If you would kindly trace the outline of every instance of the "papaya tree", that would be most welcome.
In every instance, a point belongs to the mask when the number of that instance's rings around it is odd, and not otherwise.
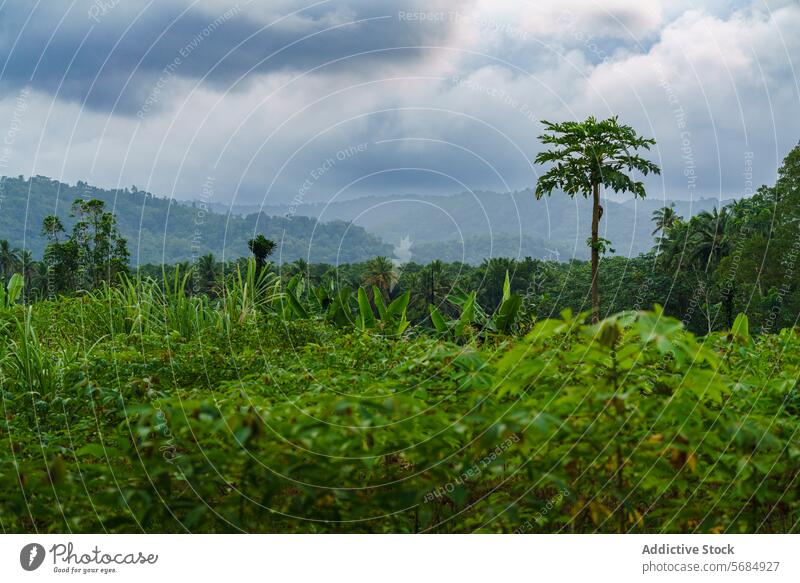
[[[643,182],[634,179],[630,174],[637,172],[646,175],[650,173],[661,173],[657,165],[637,155],[639,149],[649,150],[656,140],[641,137],[629,126],[620,124],[617,116],[601,121],[591,117],[582,122],[572,121],[557,123],[542,121],[546,132],[539,137],[542,143],[553,148],[537,154],[535,164],[553,164],[539,179],[535,192],[537,200],[555,190],[560,190],[571,197],[580,194],[587,198],[591,195],[593,202],[591,236],[587,242],[591,249],[591,287],[592,321],[599,322],[599,285],[598,270],[600,253],[606,250],[609,242],[599,237],[599,221],[602,215],[602,208],[600,204],[600,187],[610,188],[616,192],[631,192],[636,197],[644,198],[646,194]]]

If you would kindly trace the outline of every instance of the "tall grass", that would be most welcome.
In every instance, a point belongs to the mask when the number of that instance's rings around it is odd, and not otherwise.
[[[259,313],[272,312],[282,297],[280,278],[276,275],[262,270],[260,274],[254,259],[249,259],[244,275],[239,265],[232,277],[227,278],[222,290],[221,308],[225,330],[230,332],[233,326],[254,320]]]
[[[190,341],[207,333],[232,334],[237,328],[257,326],[267,318],[282,320],[296,319],[284,300],[287,296],[279,276],[257,268],[255,260],[251,259],[224,278],[217,297],[190,294],[191,270],[165,272],[161,281],[139,276],[123,276],[116,285],[103,284],[94,290],[81,293],[76,297],[37,302],[35,309],[14,306],[20,296],[19,280],[14,277],[0,300],[0,309],[4,314],[5,323],[0,331],[0,370],[6,383],[34,393],[49,394],[56,391],[66,363],[77,362],[79,351],[87,356],[97,343],[113,338],[128,342],[137,339],[174,337],[183,341]],[[39,339],[37,331],[46,330],[46,347]]]
[[[177,266],[173,272],[165,272],[160,284],[151,278],[126,277],[116,286],[105,285],[85,295],[82,304],[84,311],[85,333],[94,338],[121,335],[175,334],[184,339],[192,339],[206,331],[231,332],[234,326],[255,322],[257,314],[274,311],[275,301],[281,297],[280,280],[276,275],[265,272],[259,274],[254,261],[250,259],[243,273],[240,267],[224,281],[219,299],[190,294],[187,288],[193,274],[191,269],[182,273]]]
[[[16,338],[11,338],[7,345],[6,351],[0,361],[0,365],[6,384],[13,385],[34,395],[42,396],[54,394],[58,389],[63,368],[68,362],[73,360],[74,352],[69,352],[65,349],[60,352],[59,356],[54,356],[53,351],[49,349],[40,342],[32,324],[32,307],[27,307],[23,320],[17,320]]]

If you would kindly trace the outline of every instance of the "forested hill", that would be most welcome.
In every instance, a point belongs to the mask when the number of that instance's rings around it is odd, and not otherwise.
[[[465,193],[448,196],[423,196],[417,195],[370,197],[326,204],[304,204],[292,209],[297,215],[317,217],[324,221],[333,220],[351,221],[392,244],[407,236],[414,244],[411,250],[423,260],[438,258],[453,261],[464,255],[470,263],[480,262],[483,257],[523,257],[568,259],[572,257],[587,259],[589,250],[585,242],[590,231],[591,202],[580,197],[572,199],[561,194],[537,201],[530,190],[511,193],[481,192]],[[610,240],[617,255],[634,256],[649,251],[653,246],[652,212],[674,202],[676,214],[686,218],[729,204],[731,199],[700,198],[692,201],[671,201],[651,195],[651,198],[619,202],[605,201],[600,236]],[[263,209],[268,213],[283,214],[289,209],[284,206],[268,206]]]
[[[589,257],[585,240],[589,232],[590,206],[585,200],[558,196],[536,202],[530,190],[507,194],[482,192],[443,196],[403,196],[369,197],[323,205],[266,206],[260,214],[258,205],[228,208],[224,205],[170,200],[136,189],[106,190],[80,182],[72,186],[42,176],[30,178],[4,178],[0,187],[0,237],[15,247],[29,249],[37,259],[43,253],[45,241],[41,234],[42,219],[49,214],[58,214],[70,229],[70,206],[75,199],[99,198],[115,212],[122,235],[128,240],[132,264],[186,261],[210,252],[219,258],[233,258],[248,254],[247,240],[259,232],[278,243],[273,260],[288,263],[300,258],[321,263],[352,263],[383,255],[424,263],[437,259],[477,264],[489,257],[566,259]],[[635,256],[653,247],[651,214],[665,203],[664,199],[650,199],[620,203],[605,201],[600,235],[610,240],[618,255]],[[675,212],[686,218],[729,202],[707,198],[694,201],[675,201]]]
[[[57,214],[69,229],[71,225],[70,206],[75,199],[100,199],[115,213],[121,233],[128,241],[132,264],[186,261],[210,252],[218,257],[235,258],[248,254],[247,240],[260,232],[278,244],[272,260],[285,262],[303,258],[312,262],[345,263],[362,261],[377,255],[392,255],[392,247],[362,228],[341,221],[319,222],[315,219],[301,216],[287,217],[254,213],[242,216],[210,211],[203,203],[186,203],[159,197],[134,188],[114,191],[97,188],[82,182],[70,185],[39,176],[28,179],[21,177],[0,179],[0,239],[7,239],[11,246],[30,250],[37,259],[42,256],[46,240],[41,235],[42,219],[49,214]]]

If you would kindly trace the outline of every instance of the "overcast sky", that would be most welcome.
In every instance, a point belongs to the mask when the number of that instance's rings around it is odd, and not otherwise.
[[[774,179],[779,161],[800,139],[800,90],[796,69],[800,64],[800,3],[794,1],[524,0],[335,0],[310,3],[275,0],[253,2],[97,0],[58,1],[0,0],[0,175],[46,175],[72,184],[80,179],[104,187],[135,186],[177,199],[199,199],[213,191],[214,202],[260,204],[315,202],[371,194],[448,193],[468,190],[515,190],[534,186],[538,170],[531,162],[539,148],[540,121],[616,115],[659,143],[650,156],[663,167],[663,176],[647,181],[650,198],[735,197]]]

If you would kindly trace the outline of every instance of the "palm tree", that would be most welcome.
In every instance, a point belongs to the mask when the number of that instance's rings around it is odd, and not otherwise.
[[[688,227],[688,243],[690,268],[696,275],[699,282],[698,288],[704,292],[704,309],[708,322],[709,332],[717,316],[713,316],[711,289],[719,290],[721,299],[729,326],[732,325],[732,315],[735,290],[733,285],[724,286],[720,289],[715,283],[718,269],[723,258],[729,254],[730,248],[730,235],[731,215],[724,206],[720,212],[715,207],[711,212],[703,211],[691,219]]]
[[[307,280],[310,280],[310,275],[309,271],[310,267],[307,261],[301,258],[296,260],[292,263],[290,267],[290,271],[291,275],[298,274],[298,273],[303,275],[301,276]]]
[[[445,270],[445,264],[440,260],[434,260],[422,270],[423,278],[423,283],[425,287],[425,294],[430,305],[437,305],[437,298],[443,289],[447,289],[450,287],[447,278]]]
[[[210,294],[215,290],[217,283],[217,265],[213,254],[209,253],[200,257],[197,262],[196,269],[199,291]]]
[[[691,257],[698,262],[698,266],[707,271],[712,270],[728,252],[729,245],[728,220],[730,216],[727,208],[723,207],[719,212],[716,207],[710,212],[704,211],[695,216],[690,222],[690,231]]]
[[[497,309],[502,302],[503,296],[503,290],[506,273],[510,273],[513,276],[517,270],[516,261],[513,259],[494,257],[496,258],[485,259],[477,271],[476,276],[481,278],[477,286],[479,290],[478,298],[481,305],[493,311]]]
[[[2,273],[4,279],[10,278],[15,272],[19,270],[20,264],[20,255],[18,249],[12,249],[8,241],[6,240],[0,240],[0,270]]]
[[[659,239],[663,239],[681,218],[674,210],[674,203],[671,203],[670,206],[661,207],[652,213],[652,220],[655,224],[655,228],[652,233],[653,236],[661,232]]]
[[[25,293],[31,288],[34,276],[36,272],[36,262],[33,258],[31,251],[27,250],[21,250],[19,253],[19,257],[21,272],[23,277]]]
[[[546,133],[539,137],[544,144],[555,146],[552,150],[541,152],[535,159],[536,164],[553,163],[552,167],[539,178],[535,193],[537,199],[551,194],[553,190],[561,190],[571,197],[580,194],[587,198],[592,195],[593,204],[591,236],[588,242],[591,249],[591,287],[592,321],[599,322],[599,256],[609,242],[599,237],[599,223],[602,213],[600,202],[600,185],[610,188],[617,192],[632,192],[634,196],[644,198],[646,194],[643,182],[634,180],[629,174],[635,171],[644,175],[661,172],[657,165],[635,154],[640,148],[648,150],[656,141],[638,136],[631,126],[619,125],[617,116],[600,122],[590,116],[586,121],[557,123],[543,121]]]
[[[339,277],[339,272],[338,267],[334,266],[329,266],[323,273],[320,278],[320,282],[324,284],[331,284],[338,285]]]
[[[685,255],[689,244],[689,223],[682,221],[676,221],[668,233],[661,237],[657,256],[659,264],[668,272],[676,272],[686,267]]]
[[[41,261],[35,262],[32,276],[31,291],[36,290],[37,297],[44,298],[48,296],[52,291],[49,286],[50,270],[47,263],[43,260]],[[26,297],[30,300],[32,297],[30,294]]]
[[[383,255],[369,260],[366,264],[365,270],[362,274],[362,280],[365,286],[371,289],[373,285],[379,289],[384,299],[388,299],[389,295],[389,291],[393,288],[397,280],[397,274],[391,260]]]
[[[406,290],[412,291],[409,307],[410,313],[417,314],[421,320],[430,318],[429,305],[434,305],[445,316],[450,314],[451,307],[448,302],[444,301],[446,297],[454,288],[454,282],[446,264],[440,260],[435,260],[421,267],[413,263],[407,264],[403,271],[403,276],[399,284]]]

